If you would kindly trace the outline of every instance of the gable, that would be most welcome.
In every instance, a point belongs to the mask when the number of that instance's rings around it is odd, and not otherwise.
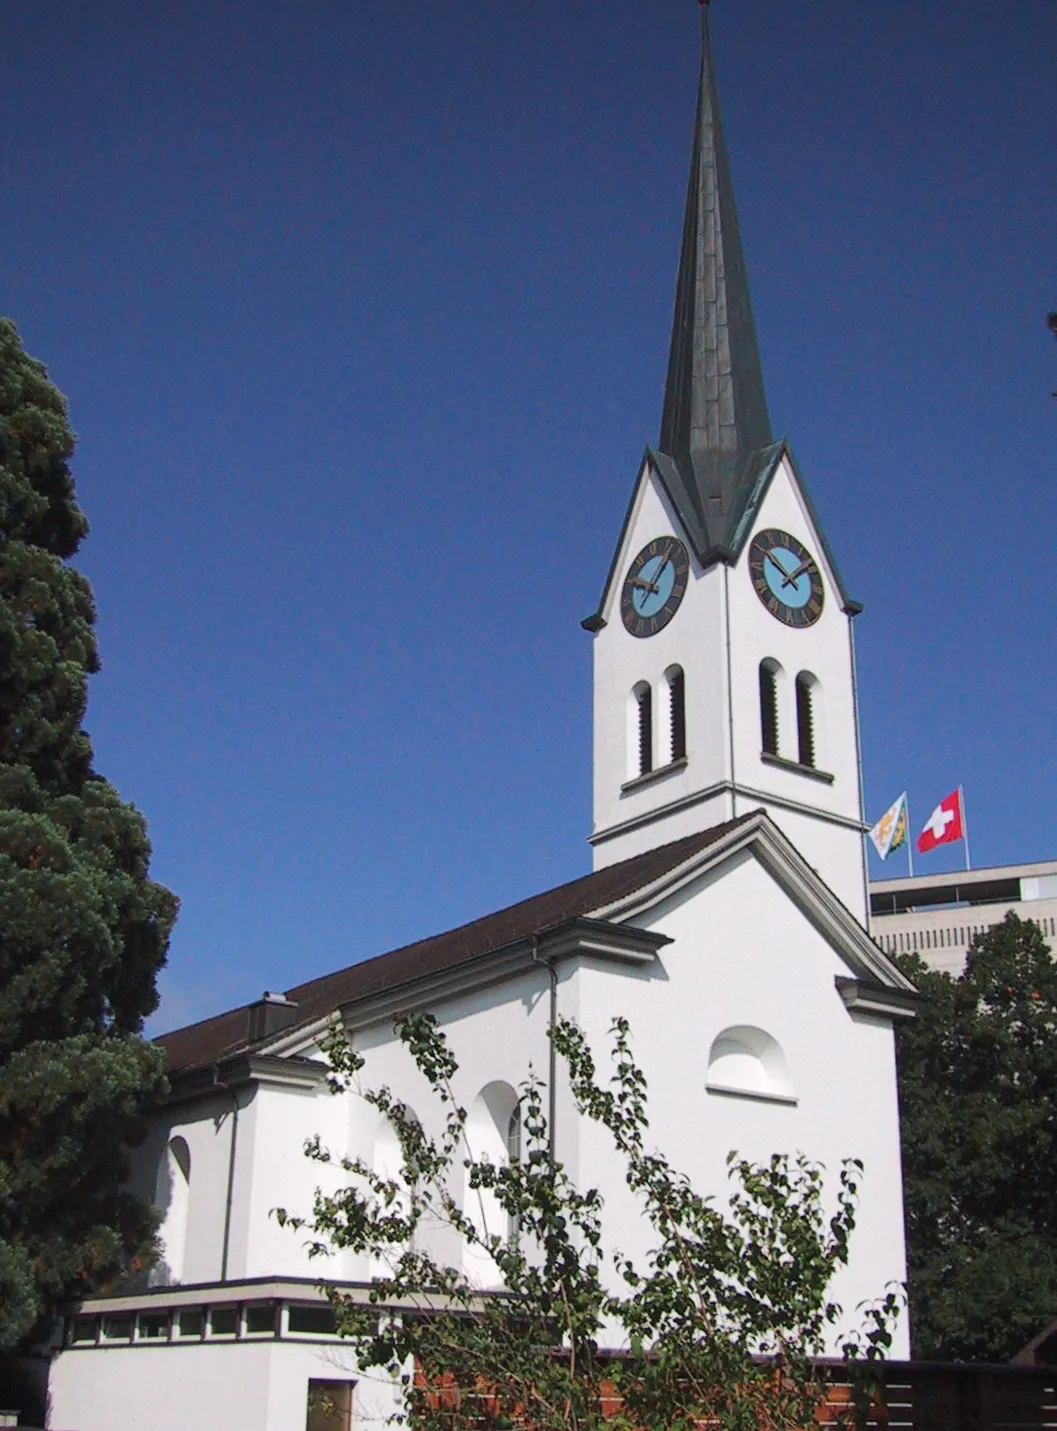
[[[593,633],[601,629],[612,620],[621,576],[639,549],[655,537],[669,532],[678,537],[687,545],[692,561],[696,559],[698,546],[693,530],[688,527],[658,465],[659,455],[647,448],[640,466],[602,590],[597,610],[581,622],[583,628]]]
[[[863,974],[862,964],[830,930],[824,930],[751,845],[738,849],[662,899],[650,910],[636,913],[636,924],[663,931],[673,941],[662,950],[659,958],[667,966],[688,958],[724,969],[723,984],[751,991],[764,1002],[775,997],[779,1003],[796,991],[806,991],[840,1006],[835,980]]]
[[[913,985],[891,961],[767,815],[758,810],[732,824],[722,838],[678,867],[668,869],[652,884],[595,911],[596,918],[627,919],[648,928],[663,918],[664,910],[704,887],[704,880],[715,881],[732,859],[751,854],[767,873],[772,883],[828,944],[845,969],[835,968],[835,975],[862,982],[879,992],[891,993],[891,1014],[902,1017],[911,1012],[916,992]],[[750,904],[741,917],[751,920],[755,914]]]
[[[627,508],[596,611],[581,621],[583,628],[594,633],[609,623],[616,579],[634,555],[646,492],[652,488],[661,503],[668,528],[685,540],[700,569],[705,570],[720,561],[735,565],[754,531],[761,525],[764,505],[779,472],[795,489],[803,517],[845,614],[858,615],[863,608],[849,593],[787,438],[744,457],[744,468],[729,511],[724,514],[716,532],[711,531],[689,484],[675,460],[663,452],[647,447]]]
[[[811,538],[834,591],[838,594],[842,611],[853,616],[861,612],[862,606],[850,596],[788,440],[783,438],[772,450],[771,460],[763,467],[752,487],[746,491],[743,506],[732,527],[731,559],[736,561],[754,533],[760,527],[778,524],[764,510],[775,486],[786,484],[791,489],[802,519],[811,531]]]

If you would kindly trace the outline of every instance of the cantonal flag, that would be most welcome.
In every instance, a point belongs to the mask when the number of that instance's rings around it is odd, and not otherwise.
[[[904,791],[868,832],[870,838],[882,860],[886,860],[889,854],[906,843],[908,834],[907,795]]]
[[[917,847],[919,853],[928,853],[939,845],[957,841],[964,838],[964,818],[960,786],[937,805],[926,822],[918,838]]]

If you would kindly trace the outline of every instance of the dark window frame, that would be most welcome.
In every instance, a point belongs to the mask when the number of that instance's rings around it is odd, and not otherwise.
[[[670,760],[674,762],[686,759],[687,750],[686,733],[685,673],[681,666],[673,666],[668,673]]]
[[[759,684],[761,735],[761,746],[763,753],[774,756],[779,756],[779,722],[778,671],[774,665],[766,659],[759,664]]]
[[[651,773],[653,769],[653,695],[651,686],[644,682],[636,689],[636,698],[638,717],[638,775],[643,776]]]
[[[798,757],[799,763],[806,768],[815,769],[817,756],[814,685],[814,678],[804,671],[796,677],[796,694]]]

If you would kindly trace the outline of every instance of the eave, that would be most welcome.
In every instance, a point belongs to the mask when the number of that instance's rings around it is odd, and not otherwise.
[[[321,1060],[276,1055],[272,1052],[241,1052],[220,1060],[210,1067],[170,1076],[170,1092],[165,1102],[169,1105],[198,1100],[248,1085],[281,1087],[289,1091],[313,1093],[325,1084],[329,1069]]]

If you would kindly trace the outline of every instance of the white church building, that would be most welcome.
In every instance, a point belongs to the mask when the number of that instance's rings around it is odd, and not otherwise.
[[[390,1085],[427,1128],[439,1114],[392,1028],[396,1012],[433,1011],[460,1061],[457,1090],[480,1150],[504,1157],[510,1119],[529,1068],[547,1074],[551,1019],[574,1017],[600,1053],[613,1016],[626,1014],[648,1086],[652,1137],[699,1190],[724,1196],[728,1151],[762,1161],[777,1151],[802,1152],[836,1176],[843,1158],[866,1165],[850,1262],[834,1291],[848,1314],[906,1278],[893,1022],[913,1014],[914,989],[869,935],[853,624],[856,613],[788,444],[771,433],[706,26],[669,367],[659,444],[645,451],[630,497],[596,612],[586,620],[594,657],[593,872],[478,920],[164,1036],[172,1094],[136,1160],[138,1189],[163,1209],[165,1261],[141,1293],[94,1300],[71,1312],[51,1376],[50,1427],[94,1431],[319,1431],[378,1422],[393,1410],[388,1387],[359,1371],[349,1348],[335,1337],[318,1277],[363,1290],[373,1269],[350,1254],[312,1263],[299,1239],[270,1216],[277,1206],[308,1213],[322,1170],[302,1153],[308,1136],[387,1168],[393,1135],[360,1097],[329,1093],[319,1040],[340,1019],[366,1060],[365,1079]],[[580,1185],[599,1187],[616,1241],[632,1255],[646,1249],[605,1132],[577,1117],[559,1070],[553,1091],[555,1153]],[[337,1412],[324,1421],[311,1407],[323,1389]],[[905,1321],[892,1354],[909,1354]]]

